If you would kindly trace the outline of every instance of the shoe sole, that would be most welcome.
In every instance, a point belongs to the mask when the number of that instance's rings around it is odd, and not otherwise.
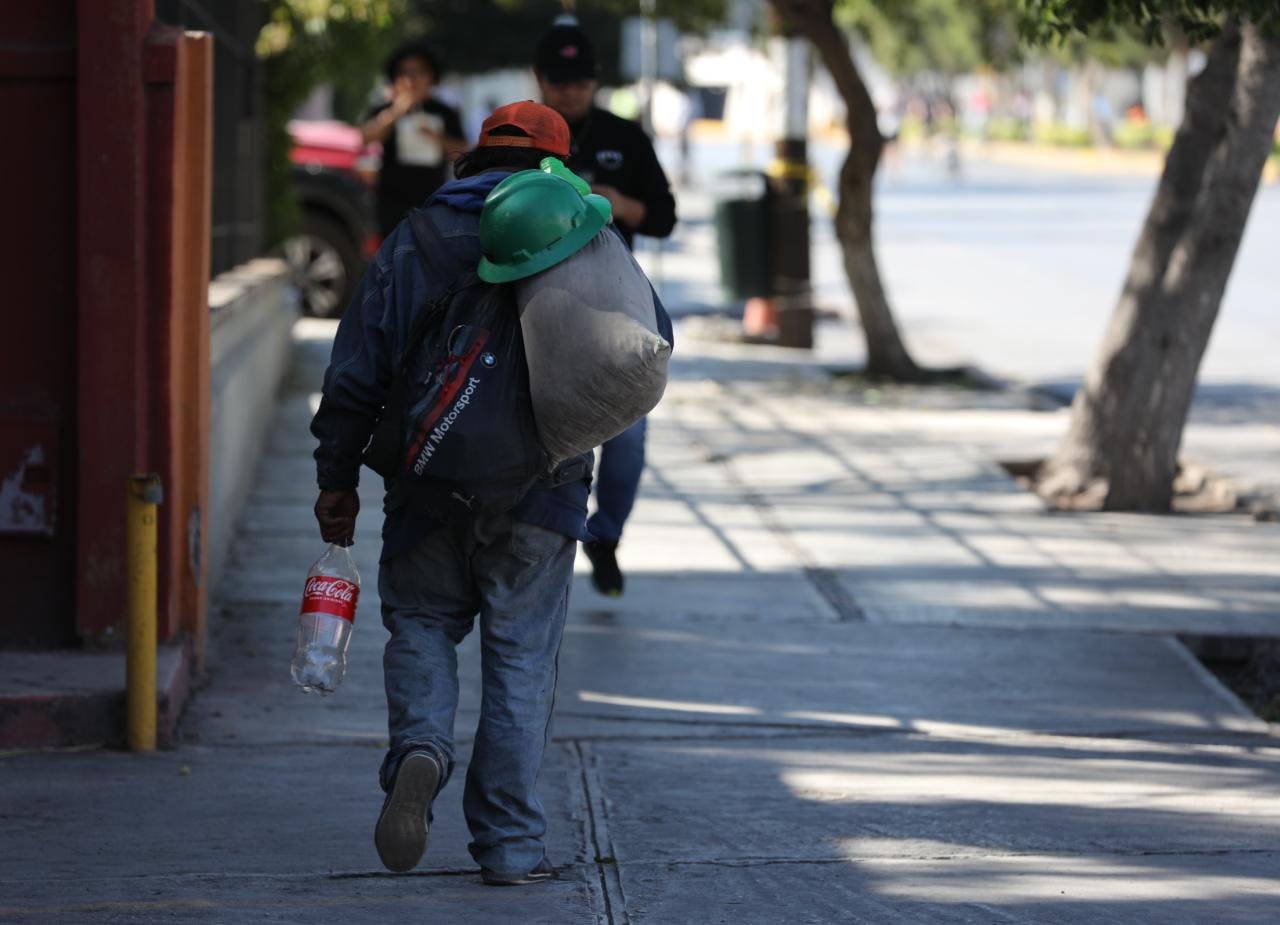
[[[624,587],[606,587],[603,583],[598,580],[593,571],[591,578],[591,582],[592,586],[597,593],[603,596],[613,598],[619,598],[623,596],[624,591]]]
[[[606,588],[596,582],[593,577],[592,584],[595,591],[602,596],[612,598],[619,598],[623,596],[623,590],[614,588]]]
[[[502,887],[509,886],[520,886],[546,882],[558,879],[557,874],[551,873],[545,875],[527,876],[517,879],[510,879],[486,876],[482,874],[482,880],[485,885]]]
[[[412,754],[403,761],[397,772],[389,800],[378,820],[375,830],[375,844],[379,857],[386,868],[394,872],[407,872],[415,867],[425,852],[429,827],[425,819],[439,782],[439,768],[431,757],[421,754]]]

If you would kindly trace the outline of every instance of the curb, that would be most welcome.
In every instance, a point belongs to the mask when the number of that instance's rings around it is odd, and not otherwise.
[[[84,653],[72,650],[65,653],[39,653],[47,668],[42,680],[51,691],[0,693],[0,749],[20,750],[95,746],[117,748],[124,746],[125,700],[123,681],[77,690],[66,682],[82,671],[87,659],[99,672],[112,673],[117,669],[122,678],[124,658],[123,652]],[[158,654],[157,747],[172,748],[175,743],[177,723],[192,690],[192,648],[187,640],[160,646]],[[18,652],[9,655],[22,658]]]

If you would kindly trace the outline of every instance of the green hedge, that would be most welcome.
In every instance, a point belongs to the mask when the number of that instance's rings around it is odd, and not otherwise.
[[[1035,126],[1033,134],[1034,140],[1042,144],[1061,147],[1083,148],[1092,146],[1093,140],[1088,130],[1084,128],[1077,128],[1055,123],[1056,124],[1042,124]]]
[[[995,141],[1028,141],[1032,138],[1030,128],[1025,121],[1008,117],[997,117],[989,120],[985,127],[984,134],[987,139]]]
[[[1113,140],[1117,147],[1127,149],[1166,150],[1172,145],[1174,130],[1164,126],[1151,125],[1151,123],[1126,121],[1117,126],[1113,133]]]

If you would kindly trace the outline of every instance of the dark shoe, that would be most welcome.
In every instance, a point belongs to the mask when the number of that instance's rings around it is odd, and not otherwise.
[[[393,872],[405,872],[414,868],[426,849],[428,829],[428,814],[443,775],[441,765],[429,751],[410,751],[401,762],[390,790],[387,795],[375,829],[375,844],[380,858],[385,866]]]
[[[545,857],[533,870],[522,874],[503,874],[482,867],[481,875],[484,884],[492,886],[514,886],[525,885],[558,879],[558,872]]]
[[[592,584],[601,595],[613,597],[621,597],[624,590],[624,578],[617,561],[616,554],[618,543],[599,540],[584,543],[583,547],[592,565]]]

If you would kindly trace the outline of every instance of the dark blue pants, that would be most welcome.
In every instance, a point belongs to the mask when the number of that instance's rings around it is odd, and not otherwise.
[[[588,530],[596,539],[614,543],[618,542],[635,502],[645,462],[645,440],[647,425],[646,419],[642,419],[624,432],[606,442],[602,447],[596,487],[597,510],[588,521]]]

